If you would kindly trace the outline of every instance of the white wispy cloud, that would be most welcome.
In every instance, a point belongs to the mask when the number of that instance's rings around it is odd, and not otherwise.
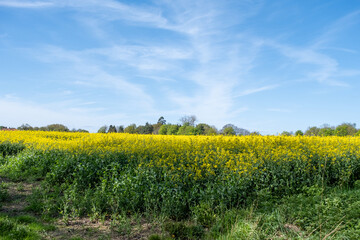
[[[329,43],[330,43],[338,38],[342,33],[355,25],[360,23],[360,10],[356,10],[338,19],[332,23],[327,26],[323,33],[318,37],[315,38],[312,45],[311,46],[312,48],[317,49],[328,48]]]
[[[264,43],[276,49],[285,56],[290,59],[294,61],[293,64],[301,65],[301,64],[305,65],[314,66],[316,69],[306,70],[302,70],[303,77],[308,80],[312,81],[316,81],[320,83],[336,86],[349,86],[346,82],[341,80],[336,77],[340,74],[341,70],[338,61],[334,58],[311,47],[298,47],[279,43],[271,41]]]
[[[0,0],[0,7],[4,7],[21,8],[45,8],[47,7],[54,6],[53,2],[47,1],[31,1],[25,0],[27,1],[9,0]]]
[[[250,95],[252,94],[261,92],[277,88],[280,85],[268,85],[270,86],[265,86],[257,88],[247,89],[234,96],[235,97],[240,97]]]

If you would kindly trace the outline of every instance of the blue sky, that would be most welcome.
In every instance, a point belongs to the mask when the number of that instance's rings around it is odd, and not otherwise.
[[[42,126],[54,123],[62,123],[71,128],[84,128],[94,132],[105,124],[121,125],[155,123],[161,115],[170,123],[178,123],[181,116],[196,115],[199,123],[204,122],[220,128],[228,122],[252,131],[257,130],[264,134],[276,134],[284,130],[293,131],[326,123],[336,125],[347,122],[360,124],[359,100],[360,82],[360,0],[305,0],[299,1],[223,0],[178,0],[130,1],[108,0],[0,0],[0,125],[17,127],[24,123],[34,126]]]

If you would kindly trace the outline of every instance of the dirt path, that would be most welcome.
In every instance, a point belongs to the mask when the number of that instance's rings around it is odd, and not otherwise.
[[[0,184],[2,184],[7,189],[8,195],[8,199],[2,204],[2,208],[0,209],[0,213],[10,216],[29,215],[29,212],[26,212],[25,209],[26,208],[28,204],[26,200],[29,195],[31,195],[33,190],[41,184],[38,182],[29,183],[25,182],[14,182],[6,178],[2,177],[0,177]]]

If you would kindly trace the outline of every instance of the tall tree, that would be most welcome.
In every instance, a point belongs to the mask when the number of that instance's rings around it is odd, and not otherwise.
[[[162,115],[158,120],[157,123],[163,125],[167,124],[166,123],[166,121]]]
[[[108,131],[106,132],[111,133],[116,133],[117,131],[115,126],[111,125],[110,124]]]
[[[124,126],[122,125],[121,124],[118,128],[118,133],[123,133],[124,131]]]

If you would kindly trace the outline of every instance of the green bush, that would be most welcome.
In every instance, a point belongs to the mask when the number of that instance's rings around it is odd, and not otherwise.
[[[12,143],[8,141],[5,141],[0,143],[0,155],[2,155],[2,157],[8,156],[15,155],[22,151],[26,148],[24,144],[20,143]]]

